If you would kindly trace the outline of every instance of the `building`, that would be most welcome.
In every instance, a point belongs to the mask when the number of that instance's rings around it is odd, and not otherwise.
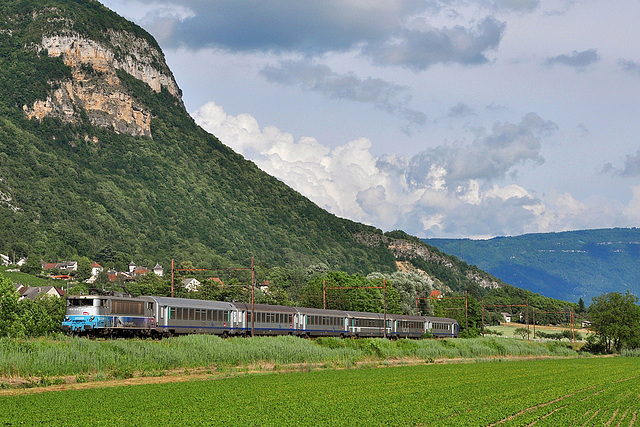
[[[57,270],[69,272],[73,271],[77,271],[78,266],[77,261],[65,261],[58,263],[48,263],[41,260],[41,265],[43,270]]]
[[[201,282],[194,278],[183,278],[181,282],[183,287],[188,291],[191,292],[197,292],[200,284],[200,283]]]
[[[97,276],[103,271],[103,267],[99,264],[95,262],[91,263],[91,276]]]
[[[441,291],[437,290],[434,290],[430,293],[429,298],[432,299],[442,299],[444,295],[443,295]]]
[[[511,323],[511,314],[509,313],[503,312],[501,313],[504,319],[505,323]]]
[[[54,296],[58,298],[64,297],[65,293],[63,290],[53,286],[31,287],[25,287],[21,285],[16,284],[16,290],[20,295],[20,300],[24,299],[28,299],[35,300],[38,296],[43,295],[47,295]]]
[[[157,263],[155,267],[154,267],[152,271],[158,276],[161,277],[163,276],[163,267]]]

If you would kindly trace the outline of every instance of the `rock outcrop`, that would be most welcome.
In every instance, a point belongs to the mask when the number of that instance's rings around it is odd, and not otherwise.
[[[38,48],[52,57],[61,57],[64,63],[72,69],[72,79],[56,83],[57,88],[44,100],[39,100],[30,106],[24,105],[23,108],[28,118],[40,120],[45,117],[55,117],[67,122],[76,123],[84,111],[93,125],[112,128],[116,132],[139,136],[151,137],[151,113],[145,106],[141,105],[130,95],[116,73],[120,70],[146,83],[154,92],[160,92],[164,87],[182,105],[181,92],[166,65],[161,51],[151,46],[148,41],[125,32],[109,31],[106,36],[110,46],[78,35],[65,34],[44,36],[41,44]],[[114,50],[127,53],[118,56]]]
[[[421,259],[429,263],[441,265],[456,272],[462,274],[468,279],[476,283],[479,287],[492,289],[501,287],[502,283],[488,275],[482,274],[482,272],[474,267],[466,267],[462,270],[451,259],[429,245],[401,239],[390,238],[382,234],[368,233],[358,233],[354,237],[357,242],[371,247],[380,246],[384,246],[393,254],[396,259],[396,266],[399,271],[412,272],[427,277],[431,277],[426,273],[404,260]],[[438,284],[433,286],[442,291],[452,291],[443,284]]]

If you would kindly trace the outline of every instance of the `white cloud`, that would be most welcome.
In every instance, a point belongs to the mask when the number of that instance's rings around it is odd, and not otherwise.
[[[295,141],[293,136],[272,126],[261,128],[255,118],[246,114],[231,116],[214,103],[208,103],[195,113],[196,121],[232,148],[250,159],[266,172],[280,179],[322,207],[340,216],[375,225],[387,230],[399,228],[419,236],[461,235],[471,237],[516,234],[565,228],[589,216],[590,208],[567,193],[552,199],[552,210],[542,200],[523,187],[515,184],[501,185],[490,182],[504,176],[507,170],[522,161],[539,159],[540,137],[533,134],[554,130],[554,125],[533,114],[526,115],[519,124],[496,124],[491,134],[474,141],[470,146],[438,146],[411,158],[395,156],[375,157],[371,152],[371,141],[365,138],[356,139],[331,149],[310,136]],[[464,158],[469,171],[482,170],[471,163],[484,164],[484,156],[504,164],[490,173],[460,173],[457,158]],[[504,156],[505,150],[517,153]]]
[[[640,223],[640,185],[631,187],[632,192],[633,196],[630,202],[624,210],[624,214],[627,218],[630,224],[636,224]]]

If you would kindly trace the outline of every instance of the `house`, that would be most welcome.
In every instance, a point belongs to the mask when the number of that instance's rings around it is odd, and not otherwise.
[[[99,275],[104,271],[103,267],[99,264],[95,262],[91,262],[91,273],[90,277],[85,280],[85,283],[93,284],[97,279]]]
[[[97,276],[103,271],[103,267],[99,264],[95,262],[91,263],[91,276]]]
[[[0,254],[0,264],[4,265],[2,266],[7,266],[11,263],[9,258],[8,255]]]
[[[60,298],[66,294],[63,290],[53,286],[33,287],[24,287],[24,286],[17,290],[20,294],[20,300],[24,299],[28,299],[35,300],[38,296],[43,295],[47,295],[54,296]]]
[[[505,323],[511,323],[511,314],[509,313],[503,312],[501,313],[504,318]]]
[[[444,296],[441,291],[437,290],[434,290],[430,293],[429,298],[432,299],[440,299]]]
[[[152,271],[161,278],[163,274],[163,268],[157,263],[155,267],[151,270],[146,267],[138,266],[132,261],[129,265],[129,274],[131,278],[139,277],[148,273]]]
[[[43,270],[57,270],[69,272],[77,270],[78,266],[76,261],[64,261],[60,263],[48,263],[41,260],[41,265]]]
[[[581,324],[582,328],[588,329],[591,328],[592,324],[591,322],[587,320],[583,320]]]
[[[161,277],[163,276],[163,267],[157,263],[155,267],[154,267],[152,271],[158,276]]]
[[[142,276],[150,272],[151,270],[148,269],[148,268],[140,266],[136,266],[133,272],[133,278],[137,277]]]
[[[185,278],[181,280],[182,284],[182,288],[183,286],[187,291],[192,292],[197,292],[198,290],[198,286],[200,285],[200,281],[194,278]]]

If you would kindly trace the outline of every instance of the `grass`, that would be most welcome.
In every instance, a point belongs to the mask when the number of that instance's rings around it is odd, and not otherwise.
[[[455,358],[475,358],[521,356],[574,356],[578,353],[565,343],[541,343],[530,341],[499,338],[453,339],[435,340],[406,340],[321,338],[312,340],[289,336],[243,338],[235,337],[226,339],[208,335],[190,335],[160,340],[95,340],[65,336],[24,340],[0,338],[0,377],[8,378],[55,377],[79,377],[86,381],[94,377],[123,378],[145,375],[150,372],[165,372],[178,369],[205,368],[218,369],[265,365],[283,367],[299,364],[317,365],[329,367],[351,367],[363,362],[383,363],[389,360],[414,359],[430,362],[438,359]]]
[[[583,358],[462,364],[436,364],[375,369],[335,370],[237,377],[181,383],[168,383],[7,396],[0,396],[0,425],[128,425],[163,426],[167,425],[356,426],[408,425],[421,426],[535,425],[540,426],[577,425],[633,425],[640,410],[640,378],[635,373],[640,372],[640,358]]]
[[[501,337],[511,338],[515,338],[522,339],[521,335],[515,335],[513,331],[517,328],[526,328],[526,325],[515,323],[509,323],[507,324],[503,323],[498,326],[488,326],[487,328],[493,331],[502,333]],[[538,332],[553,333],[557,333],[570,328],[568,327],[564,327],[542,326],[536,325],[535,329],[537,333]],[[588,333],[591,333],[586,329],[580,329],[575,330],[578,332],[584,337],[586,337]],[[530,337],[533,338],[533,334],[534,330],[533,325],[529,325],[530,333]]]
[[[6,271],[10,268],[6,267],[0,267],[0,274],[13,282],[17,284],[21,284],[26,287],[42,287],[46,286],[67,287],[67,282],[62,280],[47,279],[35,276],[17,271]]]

